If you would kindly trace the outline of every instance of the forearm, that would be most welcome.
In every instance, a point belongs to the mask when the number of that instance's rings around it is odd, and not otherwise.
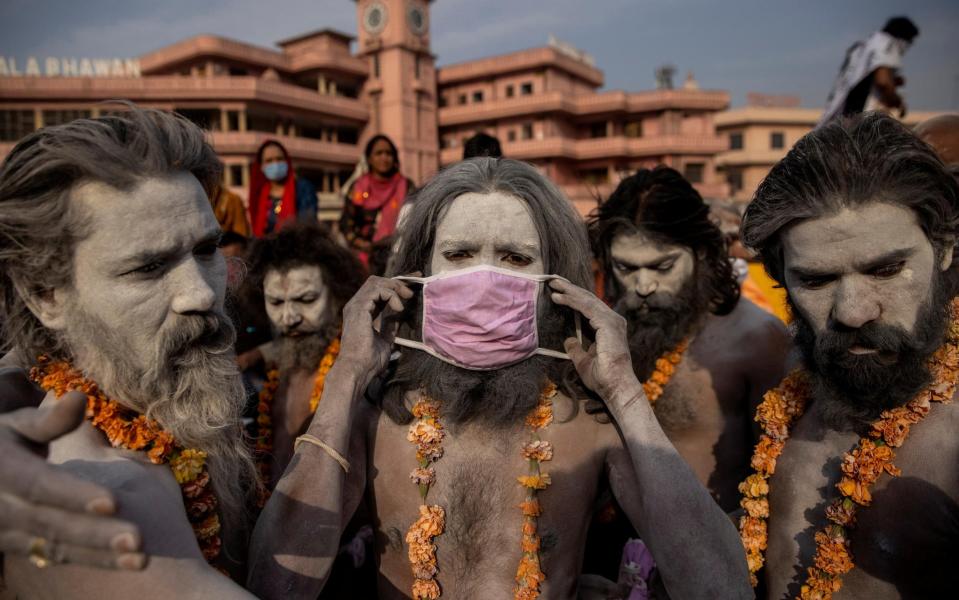
[[[291,461],[257,522],[251,543],[249,588],[260,598],[317,597],[322,589],[337,553],[345,512],[346,473],[340,464],[322,448],[309,443],[300,443]],[[363,391],[360,379],[346,368],[339,368],[339,363],[329,373],[319,410],[306,433],[321,440],[351,463],[351,469],[360,473],[365,469],[365,458],[350,456],[350,439],[357,403]]]
[[[652,551],[671,596],[677,598],[752,598],[743,549],[735,527],[696,478],[692,470],[671,444],[659,424],[639,383],[621,388],[605,401],[619,427],[632,463],[639,486],[634,492],[642,518],[635,524],[642,538]]]

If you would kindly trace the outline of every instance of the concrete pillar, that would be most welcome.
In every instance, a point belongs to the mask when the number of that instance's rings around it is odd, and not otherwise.
[[[290,122],[287,129],[287,134],[292,137],[296,137],[297,135],[297,127],[295,122]]]
[[[333,143],[338,143],[338,131],[336,128],[332,128],[331,131],[331,140],[329,140]]]
[[[320,75],[318,79],[318,92],[321,94],[327,94],[327,81],[324,75]]]
[[[329,94],[332,95],[336,95],[337,93],[337,85],[335,81],[331,81],[329,85]]]
[[[43,114],[42,109],[36,108],[34,110],[34,119],[35,129],[41,129],[44,125]]]
[[[278,120],[276,125],[275,134],[278,135],[284,135],[284,126],[282,120]]]
[[[241,133],[247,131],[247,113],[245,109],[240,109],[238,112],[238,128]]]
[[[249,177],[250,163],[246,162],[242,165],[241,172],[241,178],[242,186],[245,190],[249,188]]]
[[[221,108],[220,113],[220,130],[223,132],[229,132],[229,111]]]

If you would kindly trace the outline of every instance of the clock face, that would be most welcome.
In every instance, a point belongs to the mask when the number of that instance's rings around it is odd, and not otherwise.
[[[377,34],[382,31],[386,24],[388,16],[386,7],[380,2],[371,2],[364,11],[363,20],[363,25],[366,31],[371,34]]]
[[[407,14],[407,20],[411,31],[416,35],[424,35],[427,31],[428,25],[425,12],[421,6],[415,4],[409,8]]]

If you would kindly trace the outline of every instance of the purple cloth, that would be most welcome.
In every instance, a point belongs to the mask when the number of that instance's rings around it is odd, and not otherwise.
[[[656,565],[651,552],[640,539],[630,539],[624,547],[620,568],[619,583],[630,586],[630,593],[627,600],[650,600],[648,585],[650,577]]]

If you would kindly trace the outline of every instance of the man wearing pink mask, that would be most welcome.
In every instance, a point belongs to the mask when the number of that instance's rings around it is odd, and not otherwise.
[[[443,171],[420,192],[403,230],[405,242],[394,262],[394,279],[371,277],[345,308],[341,354],[326,380],[321,410],[296,444],[295,454],[254,530],[249,588],[262,598],[315,597],[324,586],[341,531],[361,502],[375,513],[380,598],[575,598],[592,503],[606,481],[654,555],[672,598],[751,598],[742,547],[735,529],[664,435],[632,369],[625,320],[588,291],[590,254],[584,225],[561,193],[531,166],[508,159],[467,160]],[[599,421],[583,409],[585,401],[601,399],[615,423]]]

